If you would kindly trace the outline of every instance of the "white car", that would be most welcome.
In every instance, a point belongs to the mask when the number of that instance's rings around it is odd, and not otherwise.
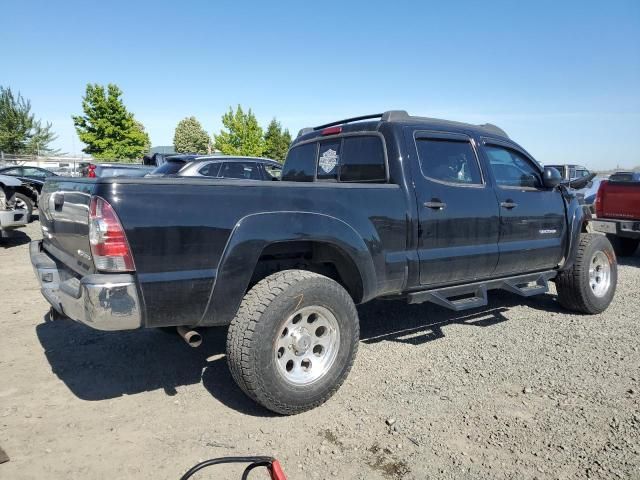
[[[10,176],[0,175],[0,237],[5,237],[8,230],[26,226],[28,218],[28,213],[26,209],[15,209],[15,188],[21,186],[21,180]]]

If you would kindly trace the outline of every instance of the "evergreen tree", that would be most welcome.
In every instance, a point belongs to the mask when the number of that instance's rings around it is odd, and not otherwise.
[[[96,158],[132,160],[139,158],[150,149],[150,140],[141,123],[135,120],[134,115],[127,110],[121,98],[122,92],[115,84],[108,84],[107,88],[97,84],[88,84],[82,104],[84,115],[72,117],[80,140],[87,146],[82,150]]]
[[[31,111],[31,106],[29,100],[25,100],[19,92],[16,97],[10,88],[0,87],[0,151],[16,154],[45,154],[58,153],[50,145],[57,137],[52,131],[52,126],[49,122],[43,126],[40,120],[36,120]]]
[[[245,113],[239,104],[235,113],[231,107],[228,112],[223,115],[222,122],[224,127],[219,134],[214,136],[216,149],[227,155],[263,156],[265,148],[265,142],[262,129],[259,125],[256,118],[250,109]]]
[[[265,134],[265,150],[264,155],[280,162],[284,161],[292,139],[288,129],[283,130],[281,124],[274,118],[270,123]]]
[[[210,153],[210,147],[211,141],[209,136],[195,117],[191,116],[183,119],[178,124],[175,130],[173,143],[177,153],[192,153],[205,154]]]

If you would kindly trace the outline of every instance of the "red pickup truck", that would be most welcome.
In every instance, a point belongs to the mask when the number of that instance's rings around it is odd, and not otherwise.
[[[640,172],[619,172],[610,176],[608,180],[602,180],[595,201],[595,210],[597,219],[592,222],[593,230],[608,234],[618,256],[630,256],[636,251],[640,242]]]

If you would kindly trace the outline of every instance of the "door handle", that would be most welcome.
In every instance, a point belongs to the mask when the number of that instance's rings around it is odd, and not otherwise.
[[[438,199],[432,199],[432,201],[424,202],[424,206],[431,209],[440,210],[446,208],[446,203],[442,202]]]
[[[506,200],[508,201],[501,202],[500,206],[503,208],[510,209],[512,209],[518,206],[519,205],[511,200]]]

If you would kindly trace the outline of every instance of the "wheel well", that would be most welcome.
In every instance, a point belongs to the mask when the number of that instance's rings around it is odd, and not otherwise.
[[[309,241],[296,241],[273,243],[264,248],[254,270],[249,287],[250,288],[264,278],[276,272],[289,269],[295,269],[312,271],[329,277],[341,284],[347,291],[353,299],[355,303],[359,303],[363,297],[363,282],[359,271],[356,265],[348,254],[338,247],[329,243]]]

